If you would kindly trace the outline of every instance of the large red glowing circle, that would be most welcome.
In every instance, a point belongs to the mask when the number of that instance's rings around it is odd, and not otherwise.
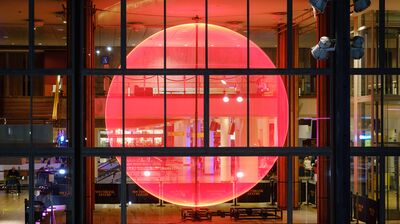
[[[127,175],[144,190],[157,197],[172,203],[185,206],[207,206],[226,202],[245,193],[257,184],[270,171],[277,159],[275,156],[267,157],[127,157]],[[122,82],[125,83],[125,124],[125,145],[129,146],[130,142],[126,142],[130,135],[136,138],[148,138],[150,134],[163,138],[163,133],[156,133],[155,129],[163,125],[164,103],[162,95],[149,97],[143,93],[135,95],[131,90],[137,83],[134,78],[127,79],[123,82],[121,76],[114,76],[107,95],[105,113],[105,120],[110,147],[122,147]],[[280,76],[273,75],[255,76],[257,81],[257,91],[250,91],[250,133],[258,136],[252,146],[280,146],[284,144],[288,128],[288,100],[284,84]],[[205,24],[198,23],[175,26],[167,29],[166,34],[166,64],[167,68],[205,68]],[[208,25],[208,68],[247,68],[247,39],[238,33],[220,26]],[[133,49],[127,57],[127,68],[164,68],[164,32],[160,31],[149,37]],[[222,117],[237,116],[246,117],[246,111],[245,107],[247,100],[239,101],[234,100],[224,103],[218,98],[211,96],[214,93],[210,90],[210,106],[210,116]],[[193,115],[192,110],[186,110],[192,104],[183,97],[177,97],[176,100],[168,100],[167,107],[173,108],[173,112],[168,112],[167,122],[171,123],[176,122],[176,118]],[[274,64],[261,48],[250,41],[250,68],[275,68]],[[143,84],[151,90],[156,91],[154,86]],[[173,93],[167,93],[169,99],[174,98]],[[199,116],[203,116],[202,107],[198,112]],[[253,124],[261,128],[253,131]],[[149,80],[158,76],[149,76]],[[258,119],[266,117],[268,121]],[[169,114],[175,119],[168,119]],[[142,78],[145,84],[147,78]]]

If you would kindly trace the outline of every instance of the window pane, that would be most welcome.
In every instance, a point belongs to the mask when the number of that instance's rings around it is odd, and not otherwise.
[[[0,181],[3,185],[4,191],[0,191],[0,223],[27,223],[29,215],[27,210],[29,195],[28,191],[29,187],[28,175],[29,166],[29,162],[27,158],[21,157],[0,157]]]
[[[386,157],[385,181],[385,190],[386,194],[385,199],[385,219],[387,223],[394,223],[399,222],[400,218],[399,214],[400,212],[400,200],[399,195],[400,191],[399,178],[399,167],[400,169],[399,157]]]
[[[379,186],[379,164],[378,157],[352,157],[350,161],[351,161],[351,167],[350,180],[352,197],[351,200],[351,215],[354,220],[359,220],[360,223],[377,223],[379,215]]]
[[[400,100],[399,96],[400,94],[398,88],[399,79],[399,75],[390,75],[383,77],[384,81],[384,92],[385,90],[384,99],[384,112],[383,116],[384,122],[384,138],[385,146],[390,147],[399,147],[399,130],[400,110],[400,106],[399,104]]]
[[[362,147],[378,146],[381,139],[381,120],[382,118],[380,109],[381,105],[380,95],[381,93],[381,82],[379,76],[365,75],[366,76],[359,75],[351,76],[351,87],[350,114],[351,146]]]
[[[326,67],[326,63],[322,64],[322,63],[317,64],[317,60],[312,56],[311,52],[311,48],[317,44],[319,40],[318,35],[323,36],[329,36],[329,29],[330,25],[328,17],[331,12],[331,7],[326,7],[325,12],[314,17],[313,10],[310,6],[309,2],[300,0],[293,0],[293,31],[292,35],[294,48],[293,56],[294,62],[294,67],[305,68],[319,68]],[[287,34],[287,31],[284,30],[278,35]],[[287,45],[284,43],[280,43],[284,46]]]
[[[50,223],[72,223],[72,177],[71,160],[69,157],[61,156],[51,156],[47,157],[35,158],[35,187],[34,194],[35,204],[37,204],[44,209],[38,218],[40,220]]]
[[[87,31],[86,36],[86,43],[87,47],[86,52],[87,57],[86,64],[87,68],[117,68],[121,65],[120,58],[120,40],[121,36],[120,31],[121,26],[120,2],[114,3],[107,1],[94,0],[92,5],[97,10],[87,10],[90,12],[86,14],[87,19],[86,28]]]
[[[85,91],[86,95],[84,107],[86,119],[85,120],[85,141],[87,147],[122,147],[122,76],[116,75],[107,75],[105,76],[86,76]]]
[[[323,156],[296,156],[293,161],[294,169],[293,177],[294,181],[293,186],[293,206],[294,204],[293,219],[293,223],[330,223],[331,216],[330,211],[330,194],[332,190],[331,183],[331,176],[330,159]]]
[[[166,103],[167,109],[167,146],[186,147],[204,147],[204,127],[203,123],[204,111],[204,85],[203,76],[197,75],[184,75],[182,76],[167,76],[167,90],[166,88],[167,99]]]
[[[86,157],[84,161],[87,172],[85,174],[85,214],[92,214],[85,217],[86,223],[120,223],[121,218],[120,205],[120,186],[121,180],[120,157]]]
[[[68,76],[55,75],[53,76],[35,76],[32,78],[33,82],[33,115],[33,143],[37,145],[52,147],[68,147],[70,141],[71,141],[69,133],[69,105],[68,96],[69,92],[68,85]]]
[[[30,143],[30,136],[31,132],[30,127],[30,103],[29,80],[28,76],[24,76],[0,76],[0,103],[2,109],[0,111],[0,144],[14,144],[12,145],[26,144]]]
[[[164,20],[163,16],[164,2],[163,0],[154,1],[147,3],[137,0],[127,0],[127,25],[126,29],[127,37],[127,68],[163,68],[164,64],[164,32],[162,31],[164,27]]]
[[[399,68],[400,58],[399,52],[400,38],[400,28],[397,23],[399,19],[400,13],[400,9],[398,5],[398,1],[394,0],[385,0],[385,9],[386,7],[385,16],[385,51],[386,61],[385,66],[389,68]]]
[[[373,68],[378,67],[379,59],[378,54],[378,50],[379,14],[379,1],[371,1],[371,5],[363,11],[358,13],[354,11],[354,7],[351,8],[352,13],[350,15],[350,39],[352,39],[356,36],[361,36],[364,40],[363,46],[364,50],[364,56],[359,60],[352,60],[352,54],[350,54],[350,66],[356,68]]]
[[[35,13],[34,11],[35,19],[34,25],[35,45],[35,68],[68,68],[70,60],[68,49],[69,40],[70,36],[68,30],[68,8],[69,0],[61,1],[34,0],[35,8]]]
[[[277,1],[271,2],[265,1],[249,0],[250,9],[250,37],[251,41],[250,50],[250,68],[270,68],[279,67],[278,63],[280,60],[277,56],[280,49],[279,38],[281,34],[278,30],[280,26],[284,27],[287,21],[286,16],[287,6],[285,1]],[[261,65],[257,63],[258,59],[257,54],[266,54],[273,64]],[[240,31],[245,37],[247,34],[246,25],[243,24]]]
[[[125,147],[164,147],[164,76],[158,75],[138,75],[136,76],[125,76],[125,115],[124,119],[125,125]],[[107,111],[114,106],[107,104]],[[108,118],[106,116],[106,125],[109,125]],[[109,91],[115,91],[114,86]]]
[[[19,0],[15,1],[10,0],[6,1],[2,1],[2,5],[0,9],[0,22],[1,20],[0,29],[0,46],[4,49],[0,53],[0,68],[3,69],[7,68],[10,69],[20,69],[27,68],[28,50],[28,23],[27,21],[29,17],[28,14],[28,0]]]
[[[240,147],[247,146],[247,81],[247,77],[243,75],[236,75],[222,76],[212,75],[210,78],[210,92],[209,103],[210,113],[210,146],[215,147]]]
[[[286,176],[277,177],[276,164],[279,159],[275,156],[270,157],[127,157],[127,182],[128,196],[127,219],[128,223],[152,223],[179,222],[187,220],[211,220],[216,223],[223,222],[230,222],[228,216],[237,221],[247,220],[251,223],[259,223],[261,218],[263,223],[286,222],[286,211],[279,209],[286,206],[286,196],[277,201],[278,196],[286,195]],[[195,209],[200,215],[195,215]]]

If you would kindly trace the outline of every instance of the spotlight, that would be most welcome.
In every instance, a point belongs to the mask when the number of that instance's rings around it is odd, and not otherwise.
[[[329,51],[330,52],[335,50],[335,46],[331,47],[332,43],[330,39],[328,37],[324,36],[323,35],[320,39],[319,43],[313,47],[312,46],[311,53],[312,55],[315,59],[320,60],[324,60],[328,59],[329,55]]]
[[[327,2],[330,0],[309,0],[309,2],[313,8],[314,9],[321,13],[323,13],[327,4]]]
[[[223,98],[223,102],[227,103],[228,101],[229,103],[229,97],[226,95],[224,95]]]
[[[371,1],[369,0],[353,0],[354,6],[354,11],[357,12],[361,12],[368,8],[371,4]]]
[[[100,54],[100,50],[96,50],[96,54],[99,55]]]
[[[236,101],[240,103],[243,102],[243,97],[239,95],[238,97],[237,95]]]
[[[241,178],[244,177],[244,173],[241,171],[240,171],[236,173],[237,178]]]
[[[106,51],[110,51],[108,52],[112,51],[112,47],[110,46],[109,45],[106,49],[108,50]]]
[[[60,172],[58,173],[62,175],[66,174],[66,170],[65,169],[61,169],[57,172]]]
[[[363,57],[364,53],[363,42],[364,44],[364,38],[360,36],[357,36],[353,37],[351,45],[351,57],[354,59],[361,59]]]
[[[144,176],[148,177],[152,174],[151,173],[150,171],[144,171]]]

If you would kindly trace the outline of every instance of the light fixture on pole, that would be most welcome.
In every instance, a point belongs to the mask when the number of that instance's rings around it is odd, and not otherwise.
[[[312,46],[311,53],[312,55],[315,59],[320,60],[325,60],[329,58],[329,52],[331,52],[335,50],[335,46],[332,46],[334,40],[330,40],[330,38],[325,36],[322,36],[319,41],[318,44],[313,47]]]
[[[327,4],[329,0],[309,0],[309,2],[314,10],[318,11],[319,13],[323,13]]]
[[[350,53],[352,58],[355,59],[361,59],[363,57],[364,53],[363,42],[364,44],[364,38],[360,36],[354,36],[352,40],[351,41],[351,51]]]
[[[354,11],[357,12],[361,12],[368,8],[371,4],[371,1],[369,0],[353,0],[354,6]]]

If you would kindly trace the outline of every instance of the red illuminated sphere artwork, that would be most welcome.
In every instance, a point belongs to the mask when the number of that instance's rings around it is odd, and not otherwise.
[[[105,120],[109,144],[113,147],[122,147],[122,86],[124,82],[125,122],[125,146],[134,147],[162,147],[165,141],[169,147],[202,147],[204,135],[203,119],[204,113],[203,77],[190,75],[167,76],[167,112],[167,139],[164,141],[164,76],[160,74],[142,76],[126,76],[123,83],[121,76],[114,75],[108,91],[105,110]],[[178,205],[195,207],[215,205],[231,200],[247,192],[268,174],[278,157],[204,157],[127,157],[127,174],[132,180],[149,194]],[[247,146],[247,122],[249,122],[250,147],[283,146],[288,130],[288,98],[282,79],[277,75],[251,75],[249,88],[247,92],[246,76],[220,75],[210,75],[209,104],[210,123],[209,130],[211,147],[230,147]],[[195,23],[176,26],[166,29],[166,68],[205,68],[205,24]],[[247,38],[238,33],[220,26],[208,25],[208,68],[247,68]],[[127,68],[164,68],[164,32],[160,31],[149,37],[133,49],[127,56]],[[250,60],[250,68],[275,68],[274,64],[262,49],[250,40],[249,56]],[[247,98],[250,99],[249,121],[247,121]]]

